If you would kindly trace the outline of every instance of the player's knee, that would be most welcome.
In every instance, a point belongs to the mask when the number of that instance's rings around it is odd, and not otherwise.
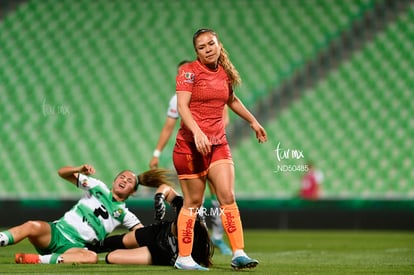
[[[198,208],[202,205],[203,201],[203,197],[201,197],[189,196],[188,198],[184,197],[184,207],[188,208],[190,207],[194,208]]]
[[[94,264],[98,263],[98,256],[96,252],[86,250],[84,254],[83,252],[84,255],[82,255],[82,263],[89,264]]]
[[[86,264],[94,264],[98,263],[98,254],[97,254],[94,252],[89,250],[85,250],[81,252],[79,256],[79,263]]]
[[[112,260],[112,254],[111,256],[112,253],[111,252],[107,254],[105,258],[105,262],[108,264],[112,264],[113,263]]]
[[[225,192],[224,193],[221,189],[220,191],[217,191],[217,199],[219,203],[221,206],[225,205],[229,205],[234,203],[235,201],[235,193],[231,190],[225,190]]]
[[[234,203],[235,203],[235,197],[233,196],[229,195],[227,196],[223,196],[225,197],[221,198],[220,203],[221,206],[230,205]]]
[[[36,232],[40,230],[41,226],[41,225],[38,221],[34,221],[30,220],[26,222],[23,224],[23,228],[24,226],[29,233],[30,231],[30,235],[31,235]]]

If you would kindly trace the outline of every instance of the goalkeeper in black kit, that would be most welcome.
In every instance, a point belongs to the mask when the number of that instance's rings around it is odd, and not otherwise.
[[[155,218],[157,222],[144,227],[137,230],[120,235],[114,235],[106,238],[102,241],[87,247],[92,250],[98,253],[109,252],[106,256],[106,262],[110,264],[126,264],[149,265],[168,265],[173,266],[178,255],[177,229],[176,222],[177,216],[183,204],[183,199],[171,186],[163,185],[158,188],[154,198]],[[208,231],[204,223],[197,219],[194,228],[194,246],[192,254],[195,261],[199,264],[208,267],[212,265],[211,259],[214,251],[214,248],[209,237]],[[173,221],[163,221],[166,211],[165,201],[167,201],[173,209],[175,213],[175,217]]]

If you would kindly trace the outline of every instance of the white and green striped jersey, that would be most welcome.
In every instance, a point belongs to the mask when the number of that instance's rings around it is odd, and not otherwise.
[[[56,222],[57,229],[69,240],[74,243],[91,243],[98,240],[102,240],[118,226],[122,225],[127,228],[130,229],[140,223],[139,219],[131,212],[127,209],[124,202],[115,201],[112,196],[112,193],[104,183],[94,178],[79,174],[77,187],[86,191],[85,194],[72,209],[65,213],[63,217]]]

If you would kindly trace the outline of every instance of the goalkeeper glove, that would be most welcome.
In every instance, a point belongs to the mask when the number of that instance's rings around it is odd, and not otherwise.
[[[156,193],[154,197],[155,218],[155,220],[161,221],[164,217],[166,212],[166,207],[164,202],[165,198],[164,194],[162,193]]]

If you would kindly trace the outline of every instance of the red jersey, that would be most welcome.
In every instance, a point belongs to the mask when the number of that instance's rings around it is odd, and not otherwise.
[[[321,173],[312,169],[306,173],[302,179],[302,185],[300,193],[301,197],[305,199],[317,199],[319,196],[319,185],[322,181],[322,177],[323,177]]]
[[[217,71],[212,71],[202,64],[198,60],[181,66],[176,79],[176,92],[191,92],[191,99],[189,105],[190,110],[194,119],[200,128],[206,135],[209,139],[212,145],[227,143],[223,118],[224,107],[227,102],[229,97],[233,92],[229,78],[223,67],[219,65]],[[193,133],[181,122],[181,126],[177,134],[177,139],[194,142]]]

